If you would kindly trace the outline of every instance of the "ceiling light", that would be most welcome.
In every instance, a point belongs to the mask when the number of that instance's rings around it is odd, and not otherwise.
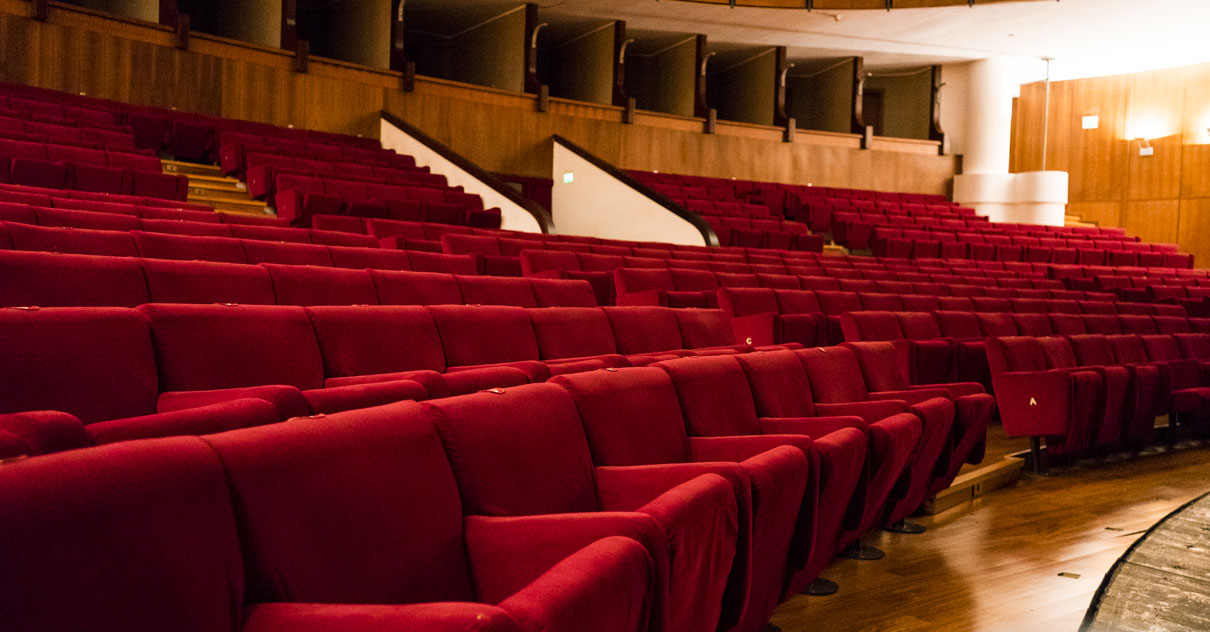
[[[1099,115],[1089,115],[1082,117],[1081,125],[1082,129],[1088,130],[1093,129],[1098,129],[1099,125]]]

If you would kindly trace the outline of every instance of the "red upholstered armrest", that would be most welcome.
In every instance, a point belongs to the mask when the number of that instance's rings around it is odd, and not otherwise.
[[[400,605],[289,604],[285,603],[264,604],[253,606],[242,628],[246,632],[465,632],[470,629],[479,632],[520,632],[520,628],[503,609],[482,603],[439,603]]]
[[[530,383],[547,381],[551,376],[550,370],[544,362],[533,360],[518,361],[494,364],[457,366],[448,368],[446,375],[466,371],[504,367],[517,369],[524,373]]]
[[[652,564],[651,582],[653,631],[666,631],[668,622],[669,538],[659,522],[650,515],[633,512],[597,512],[509,517],[468,516],[465,520],[466,539],[471,572],[482,599],[495,602],[494,596],[511,595],[552,568],[560,561],[605,538],[620,536],[636,541],[644,548]],[[602,599],[602,594],[612,594],[615,589],[602,593],[599,584],[591,584],[597,600],[608,606]],[[526,611],[519,603],[506,600],[500,606]],[[630,562],[625,562],[620,574],[626,576],[635,571]],[[595,556],[581,560],[596,562]],[[622,557],[635,557],[627,551]],[[545,589],[558,590],[544,585]]]
[[[887,417],[907,411],[907,404],[901,400],[886,399],[882,400],[859,402],[833,403],[815,403],[816,412],[823,416],[859,416],[868,423],[874,423]]]
[[[33,456],[86,447],[92,444],[83,424],[74,416],[67,413],[56,411],[33,411],[0,415],[0,431],[11,435],[0,450],[0,458],[10,458],[23,455]]]
[[[571,553],[557,553],[561,546],[533,533],[519,535],[510,530],[511,538],[491,538],[490,529],[476,529],[473,535],[468,532],[468,550],[477,596],[486,602],[497,603],[517,621],[523,630],[544,631],[587,631],[638,630],[647,624],[655,575],[653,558],[642,544],[630,538],[614,536],[599,540]]]
[[[157,412],[163,413],[205,406],[237,399],[252,398],[264,399],[276,405],[280,419],[310,415],[310,408],[300,389],[286,385],[267,385],[262,386],[198,391],[178,391],[161,393],[157,402]]]
[[[303,393],[313,413],[325,414],[392,403],[407,400],[423,400],[428,398],[428,392],[421,384],[410,380],[398,380],[396,381],[344,386],[309,390]]]
[[[529,382],[529,376],[519,368],[508,366],[494,366],[463,370],[453,373],[447,373],[442,376],[449,396],[453,396],[472,393],[482,390],[493,388],[501,388],[526,384]]]
[[[934,398],[940,398],[947,399],[950,397],[949,392],[941,388],[928,388],[916,387],[908,390],[870,392],[869,397],[873,400],[883,401],[888,400],[900,400],[904,401],[910,405],[916,404]]]
[[[813,440],[809,437],[790,434],[784,436],[772,435],[697,437],[690,437],[690,450],[693,460],[701,462],[715,461],[732,462],[743,462],[749,459],[759,458],[767,454],[788,454],[792,460],[797,461],[813,450]],[[798,448],[784,452],[785,447]]]
[[[859,416],[848,415],[844,416],[785,418],[761,418],[759,422],[763,433],[769,435],[804,435],[813,439],[821,438],[831,433],[844,428],[855,428],[865,433],[866,421]]]
[[[200,407],[91,424],[84,428],[96,445],[136,439],[189,435],[211,434],[230,430],[280,422],[277,406],[263,399],[247,398],[227,401]]]
[[[708,493],[709,485],[700,484],[716,477],[722,478],[728,483],[733,501],[748,502],[748,482],[746,472],[735,463],[709,462],[705,463],[680,463],[614,467],[607,466],[595,468],[602,506],[608,511],[636,511],[645,505],[659,501],[665,497],[670,500],[689,492],[693,488],[700,486],[704,488],[698,493]]]
[[[982,385],[976,382],[956,382],[950,383],[925,384],[914,386],[911,389],[920,389],[924,390],[933,389],[941,389],[945,390],[950,398],[956,398],[971,395],[984,394],[985,390]]]

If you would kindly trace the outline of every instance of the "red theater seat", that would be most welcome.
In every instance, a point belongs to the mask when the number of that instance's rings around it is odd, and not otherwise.
[[[319,422],[296,422],[250,432],[229,433],[206,438],[223,462],[238,515],[238,528],[249,552],[247,575],[256,595],[248,616],[248,629],[345,629],[354,620],[395,629],[575,630],[644,631],[655,572],[650,554],[634,540],[616,537],[565,519],[550,529],[520,531],[510,524],[485,517],[464,516],[455,477],[436,433],[417,405],[393,405],[339,414]]]
[[[759,630],[769,618],[780,599],[792,538],[800,549],[809,547],[814,538],[815,482],[809,475],[808,455],[814,448],[806,437],[770,437],[764,440],[747,437],[688,437],[677,399],[677,392],[667,374],[655,368],[631,368],[612,372],[598,371],[554,378],[553,382],[565,388],[571,395],[580,416],[595,466],[659,466],[679,464],[667,469],[719,474],[730,481],[739,503],[739,549],[729,582],[728,601],[724,603],[722,629]],[[800,522],[800,508],[809,513]]]
[[[401,380],[372,384],[325,387],[323,359],[308,315],[302,308],[285,306],[177,305],[158,304],[139,307],[150,326],[161,383],[161,391],[156,406],[161,413],[244,397],[260,397],[272,401],[278,408],[283,419],[427,397],[427,391],[417,381]]]
[[[1099,419],[1102,397],[1102,378],[1092,370],[1051,369],[1039,341],[1033,337],[990,338],[987,342],[987,357],[991,369],[997,403],[1006,432],[1011,436],[1046,437],[1048,454],[1068,454],[1085,450],[1091,443],[1091,437]]]
[[[558,538],[571,530],[596,537],[622,534],[642,542],[654,558],[657,578],[652,613],[656,629],[677,632],[696,632],[716,629],[722,613],[723,594],[737,549],[737,500],[730,484],[722,476],[662,466],[622,467],[595,467],[574,401],[563,388],[550,384],[538,384],[424,403],[449,455],[466,514],[483,516],[483,523],[509,525],[525,533],[542,532],[547,538]]]

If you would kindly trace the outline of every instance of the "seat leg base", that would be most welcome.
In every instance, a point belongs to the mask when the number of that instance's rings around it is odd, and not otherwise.
[[[800,594],[815,596],[824,596],[834,594],[839,591],[839,585],[835,582],[822,578],[815,578]]]
[[[885,530],[892,533],[903,534],[921,534],[927,531],[926,527],[920,524],[903,519],[885,528]]]
[[[842,551],[841,550],[840,556],[847,559],[870,561],[883,559],[886,553],[875,547],[866,545],[859,540]]]

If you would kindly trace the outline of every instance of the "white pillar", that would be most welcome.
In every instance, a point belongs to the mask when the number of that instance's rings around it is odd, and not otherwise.
[[[965,136],[966,153],[963,158],[963,174],[1008,174],[1009,167],[1012,115],[1012,101],[1014,94],[1015,65],[1009,58],[994,57],[970,63],[968,78],[968,103]]]
[[[1049,171],[1009,174],[1009,167],[1012,127],[1012,102],[1022,69],[1019,61],[1003,57],[995,57],[970,63],[967,71],[965,125],[963,131],[963,174],[954,178],[954,200],[998,222],[1028,223],[1060,226],[1064,224],[1068,187],[1067,172]]]

